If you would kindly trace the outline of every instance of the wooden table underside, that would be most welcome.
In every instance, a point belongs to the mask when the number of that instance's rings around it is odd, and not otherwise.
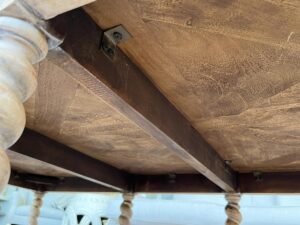
[[[298,152],[300,148],[300,33],[300,2],[295,0],[284,1],[270,0],[236,1],[232,0],[216,1],[197,1],[187,0],[175,1],[135,0],[100,0],[85,7],[86,11],[103,30],[121,24],[133,35],[132,39],[119,46],[157,87],[208,141],[224,160],[230,161],[230,167],[239,172],[277,172],[300,171],[300,156]],[[105,102],[95,96],[72,77],[65,69],[65,65],[56,63],[61,55],[57,52],[50,52],[48,58],[37,66],[39,86],[34,96],[26,103],[27,119],[27,127],[34,130],[90,156],[127,172],[146,175],[169,174],[196,174],[196,170],[191,167],[131,121]]]

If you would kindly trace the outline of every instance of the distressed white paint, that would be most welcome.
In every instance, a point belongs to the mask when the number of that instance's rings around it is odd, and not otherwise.
[[[80,194],[70,198],[65,198],[66,202],[62,201],[58,204],[58,208],[66,208],[64,217],[61,224],[64,225],[103,225],[99,218],[106,217],[106,208],[108,203],[111,198],[110,194],[103,195],[85,194]],[[82,217],[80,221],[78,221],[78,216],[81,215]]]

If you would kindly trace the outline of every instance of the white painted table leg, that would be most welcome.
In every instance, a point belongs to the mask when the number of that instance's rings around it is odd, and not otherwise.
[[[236,193],[227,193],[225,197],[228,202],[228,203],[225,209],[226,213],[228,218],[227,217],[226,225],[237,225],[241,224],[242,220],[242,216],[240,212],[240,208],[239,204],[241,197],[241,195]]]

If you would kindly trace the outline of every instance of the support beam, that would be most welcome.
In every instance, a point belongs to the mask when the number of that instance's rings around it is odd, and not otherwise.
[[[152,83],[142,71],[118,48],[116,49],[114,60],[110,60],[99,48],[103,32],[82,10],[78,10],[66,15],[62,20],[69,19],[67,36],[62,46],[63,50],[68,53],[71,57],[82,65],[82,68],[66,65],[65,69],[82,85],[88,89],[94,94],[106,102],[126,117],[132,121],[161,143],[191,166],[225,191],[233,191],[236,186],[235,173],[226,165],[222,159],[189,122],[164,96]],[[62,60],[55,62],[61,64]]]
[[[30,174],[24,173],[20,173],[13,171],[8,184],[12,185],[37,191],[38,190],[56,192],[117,192],[117,191],[109,188],[77,177],[60,177],[60,178]]]
[[[104,186],[119,191],[129,191],[129,186],[130,176],[126,173],[104,163],[85,155],[66,146],[48,138],[38,133],[28,129],[27,128],[17,143],[10,148],[11,150],[35,159],[51,164],[71,172],[76,176],[81,178]]]
[[[182,174],[180,175],[169,175],[147,176],[136,176],[135,181],[134,192],[139,193],[221,193],[223,191],[203,176],[194,174]],[[278,172],[276,173],[263,173],[259,176],[256,176],[251,173],[245,173],[239,174],[239,184],[237,190],[242,194],[300,194],[300,172]]]
[[[300,172],[283,172],[279,173],[262,173],[260,177],[255,176],[251,173],[245,173],[239,175],[239,191],[242,193],[250,193],[277,194],[294,194],[292,193],[299,194],[300,192]]]
[[[182,174],[180,175],[157,175],[153,176],[135,175],[132,180],[134,188],[131,190],[135,193],[208,193],[222,193],[221,189],[201,175],[193,174]],[[76,177],[64,177],[58,178],[39,175],[23,173],[13,172],[9,182],[9,184],[35,190],[41,189],[45,191],[61,191],[84,192],[114,192],[114,190],[86,180]]]
[[[222,193],[223,191],[218,187],[201,175],[191,174],[183,174],[179,175],[161,175],[151,176],[135,175],[134,188],[131,190],[135,193],[174,193],[178,194],[187,193]],[[51,178],[43,176],[30,174],[21,174],[13,172],[9,182],[9,184],[35,190],[41,189],[45,191],[91,192],[114,192],[114,190],[86,180],[76,177]],[[239,175],[240,184],[239,188],[239,192],[243,194],[300,194],[300,172],[288,172],[286,173],[268,173],[262,174],[262,178],[258,178],[249,173]]]
[[[135,181],[134,192],[137,193],[221,193],[222,189],[217,186],[202,175],[192,174],[183,174],[179,175],[168,175],[146,176],[136,176]]]
[[[104,186],[99,185],[94,183],[80,178],[74,177],[66,177],[61,180],[61,182],[49,189],[47,190],[54,192],[116,192],[116,190],[111,189]]]

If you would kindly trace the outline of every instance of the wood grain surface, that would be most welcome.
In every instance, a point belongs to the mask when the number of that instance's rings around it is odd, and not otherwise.
[[[156,141],[127,119],[122,116],[100,99],[80,85],[79,83],[72,79],[72,76],[65,71],[63,67],[74,68],[78,67],[77,63],[63,53],[63,51],[58,50],[51,52],[46,60],[37,66],[38,74],[38,88],[34,96],[25,104],[27,115],[27,127],[37,131],[47,136],[84,153],[118,168],[130,172],[144,174],[185,173],[193,173],[194,170]],[[76,74],[76,70],[71,71]]]
[[[68,25],[68,34],[61,48],[79,63],[80,66],[65,67],[65,70],[76,80],[98,97],[134,123],[157,141],[165,146],[192,167],[224,190],[229,191],[233,191],[236,185],[235,173],[228,166],[224,161],[197,131],[183,115],[175,108],[138,67],[118,48],[115,51],[115,56],[113,61],[108,58],[102,51],[99,51],[99,44],[102,31],[91,19],[87,14],[80,10],[74,12],[67,15],[72,19]],[[60,58],[56,64],[62,63]],[[77,72],[82,70],[82,74]]]
[[[152,0],[99,0],[84,8],[102,28],[123,24],[134,37],[120,46],[149,76],[152,81],[168,98],[192,123],[198,130],[233,168],[240,171],[291,171],[300,169],[300,159],[298,151],[300,144],[300,97],[300,2],[295,0],[282,1],[276,0],[255,0],[247,1],[225,0],[196,1],[192,0],[166,0],[162,1]]]

